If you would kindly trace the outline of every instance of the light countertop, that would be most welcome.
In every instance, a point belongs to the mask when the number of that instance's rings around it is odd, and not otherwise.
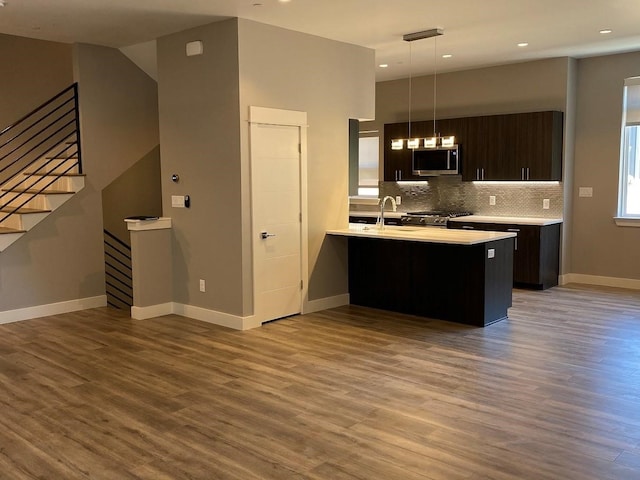
[[[398,226],[387,226],[382,230],[372,225],[350,224],[348,229],[328,230],[326,234],[339,236],[373,238],[410,241],[432,243],[440,243],[460,245],[474,245],[517,236],[515,232],[493,232],[473,230],[462,230],[433,227],[417,227],[417,228]]]
[[[484,223],[507,224],[530,225],[543,226],[561,223],[563,222],[563,218],[548,218],[526,217],[515,217],[493,216],[469,215],[471,216],[465,216],[453,218],[448,221],[453,222],[469,222]]]

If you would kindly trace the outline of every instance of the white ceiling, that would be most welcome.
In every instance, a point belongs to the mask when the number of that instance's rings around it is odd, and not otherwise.
[[[230,17],[239,17],[376,49],[376,64],[388,63],[388,69],[377,68],[377,79],[384,80],[434,72],[434,57],[437,52],[437,72],[441,72],[560,56],[580,57],[636,50],[640,50],[640,0],[291,0],[287,2],[276,0],[4,0],[8,5],[0,9],[0,33],[64,42],[83,42],[120,48],[152,40],[164,35]],[[404,34],[436,27],[444,28],[444,36],[407,43],[401,39]],[[598,30],[612,28],[612,34],[602,35]],[[529,47],[517,48],[517,42],[529,42]],[[454,56],[445,60],[439,56],[448,52]]]

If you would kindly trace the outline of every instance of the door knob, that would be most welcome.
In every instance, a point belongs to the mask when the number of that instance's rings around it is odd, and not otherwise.
[[[269,237],[274,237],[277,235],[275,234],[269,233],[265,231],[264,231],[260,233],[262,239],[267,239]]]

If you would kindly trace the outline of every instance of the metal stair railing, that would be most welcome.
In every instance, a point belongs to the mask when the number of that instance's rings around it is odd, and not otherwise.
[[[104,228],[105,277],[107,301],[109,306],[119,309],[125,309],[130,308],[133,304],[132,270],[131,261],[131,247]]]
[[[75,170],[78,174],[82,174],[82,164],[80,142],[78,92],[78,84],[74,83],[0,132],[0,182],[3,186],[0,196],[0,210],[4,213],[0,218],[1,222],[17,212],[62,177]]]

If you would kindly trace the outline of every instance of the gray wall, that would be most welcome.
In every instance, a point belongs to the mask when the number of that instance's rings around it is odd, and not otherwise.
[[[141,215],[162,216],[162,202],[160,156],[160,148],[156,146],[135,164],[123,173],[102,191],[103,219],[103,227],[125,243],[129,243],[129,233],[123,219],[130,216]]]
[[[86,45],[75,45],[74,50],[74,79],[79,82],[83,155],[86,176],[86,187],[0,255],[0,310],[5,311],[20,308],[104,295],[104,271],[101,191],[109,183],[158,144],[157,121],[157,95],[155,83],[117,50]]]
[[[242,241],[239,91],[238,42],[237,21],[227,20],[158,39],[158,63],[163,202],[165,215],[172,217],[174,237],[173,253],[174,301],[234,315],[244,315],[242,299]],[[202,56],[185,57],[185,43],[195,40],[203,41],[204,51]],[[171,195],[191,195],[191,209],[171,208]],[[199,278],[207,281],[207,292],[199,292]],[[180,183],[172,183],[169,176],[174,173],[180,175]]]
[[[549,110],[564,110],[566,101],[566,80],[568,64],[568,58],[555,58],[546,60],[536,61],[442,74],[437,74],[437,109],[436,116],[442,118]],[[382,130],[384,123],[403,122],[408,121],[408,107],[409,103],[408,78],[378,83],[376,89],[376,121],[361,123],[361,129],[370,130],[376,128]],[[433,75],[413,77],[411,98],[412,112],[412,120],[433,120]]]
[[[0,76],[2,88],[0,95],[0,130],[17,120],[74,82],[73,74],[72,45],[68,44],[50,42],[0,34]]]
[[[373,116],[374,92],[374,51],[244,20],[231,19],[158,39],[160,115],[164,213],[173,219],[174,243],[174,298],[177,302],[240,316],[252,315],[252,270],[248,119],[249,105],[309,112],[309,241],[311,281],[310,299],[347,293],[346,253],[340,245],[323,244],[325,229],[346,225],[348,186],[348,118]],[[171,195],[191,195],[191,209],[169,208]],[[195,40],[203,41],[204,55],[186,58],[185,43]],[[198,279],[207,280],[207,292],[198,292]],[[168,179],[173,172],[182,178],[176,185]]]
[[[640,228],[616,226],[613,219],[617,212],[617,202],[623,91],[624,78],[640,75],[640,52],[626,54],[598,57],[580,60],[578,66],[576,141],[574,187],[571,193],[574,205],[572,239],[573,251],[571,263],[573,273],[633,279],[640,279],[640,256],[637,252],[640,241]],[[581,185],[593,187],[593,198],[578,198],[578,189]]]
[[[325,236],[326,229],[345,227],[348,221],[349,135],[349,118],[374,118],[375,62],[373,50],[240,19],[240,57],[242,136],[242,158],[243,172],[249,172],[248,112],[251,105],[265,107],[304,111],[308,113],[308,181],[309,285],[309,301],[348,293],[344,242],[337,242]],[[248,234],[244,234],[244,258],[250,261],[244,263],[245,310],[250,308],[251,253]],[[243,174],[243,232],[250,232],[250,176]]]

